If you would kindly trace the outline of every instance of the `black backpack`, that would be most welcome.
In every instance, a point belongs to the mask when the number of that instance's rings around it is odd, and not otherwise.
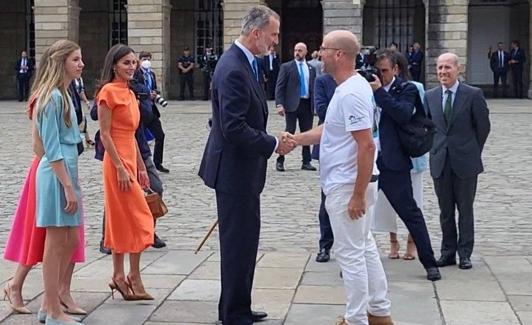
[[[409,123],[401,125],[397,128],[400,141],[403,151],[413,158],[419,157],[430,151],[432,147],[434,135],[436,131],[435,129],[435,125],[427,115],[418,92],[416,96],[415,113],[413,114]],[[400,90],[403,89],[407,82],[401,84]]]

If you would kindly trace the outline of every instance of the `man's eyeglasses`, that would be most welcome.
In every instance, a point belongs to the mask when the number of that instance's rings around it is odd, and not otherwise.
[[[320,46],[319,49],[320,52],[322,52],[326,50],[342,50],[339,48],[333,48]]]

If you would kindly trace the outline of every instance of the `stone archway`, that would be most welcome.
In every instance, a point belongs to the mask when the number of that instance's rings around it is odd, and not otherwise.
[[[19,0],[15,1],[2,1],[2,9],[0,12],[0,39],[3,39],[0,43],[0,52],[3,53],[0,66],[0,99],[12,99],[17,97],[16,78],[15,68],[16,60],[19,59],[21,51],[26,50],[31,59],[35,59],[35,38],[33,0]]]
[[[313,51],[318,49],[321,44],[323,36],[323,9],[320,0],[270,0],[265,3],[281,16],[281,28],[280,43],[278,47],[278,51],[283,62],[293,59],[293,51],[294,45],[298,42],[305,42],[308,48],[308,59],[310,59],[310,55]]]
[[[482,88],[488,96],[492,95],[493,74],[490,68],[488,54],[490,48],[495,50],[498,42],[502,42],[506,50],[510,52],[510,44],[512,40],[518,40],[528,56],[530,52],[530,4],[528,0],[502,0],[494,3],[478,0],[470,0],[468,12],[468,47],[467,60],[468,64],[467,77],[468,82]],[[525,67],[525,84],[528,85],[529,74]],[[508,74],[508,83],[511,88],[511,76]],[[527,62],[531,59],[528,57]]]

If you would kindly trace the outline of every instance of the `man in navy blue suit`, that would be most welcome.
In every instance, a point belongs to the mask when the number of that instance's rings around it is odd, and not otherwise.
[[[493,89],[493,93],[494,97],[498,97],[498,90],[499,80],[501,81],[503,89],[503,97],[506,97],[507,75],[509,64],[510,54],[504,50],[503,42],[499,42],[497,45],[497,51],[491,52],[490,56],[490,67],[493,72],[494,80]],[[491,51],[491,46],[489,50]]]
[[[417,205],[414,199],[410,172],[412,165],[409,155],[403,150],[399,141],[398,128],[410,121],[415,109],[423,109],[417,88],[414,84],[405,81],[397,76],[398,69],[396,56],[389,50],[385,50],[378,53],[376,66],[380,73],[380,79],[376,78],[370,84],[374,92],[375,100],[381,111],[378,127],[380,148],[378,154],[377,165],[380,172],[379,181],[379,187],[384,193],[398,215],[405,224],[414,241],[417,248],[420,260],[427,272],[427,279],[433,281],[441,279],[432,248],[430,239],[422,212]]]
[[[198,174],[208,187],[215,189],[216,194],[219,229],[221,264],[221,294],[219,304],[219,319],[226,325],[249,325],[267,316],[266,313],[251,311],[251,295],[260,231],[260,195],[265,184],[267,161],[273,153],[286,154],[294,148],[295,144],[284,132],[277,138],[266,133],[268,110],[265,94],[259,83],[258,64],[255,56],[266,54],[270,46],[278,43],[280,20],[279,15],[266,6],[256,6],[249,10],[242,23],[241,35],[229,49],[222,55],[214,72],[212,84],[212,126]]]
[[[524,98],[524,94],[523,87],[524,86],[523,79],[523,72],[524,64],[526,61],[526,57],[523,49],[520,48],[519,41],[514,40],[511,44],[512,49],[510,53],[510,59],[509,63],[511,68],[513,79],[514,94],[516,98]]]
[[[33,70],[33,63],[31,59],[27,57],[27,52],[22,50],[21,54],[21,58],[17,60],[16,64],[15,69],[17,73],[18,101],[28,100],[29,92],[29,81],[31,77]]]
[[[424,56],[423,52],[421,51],[421,47],[419,43],[415,42],[413,45],[413,50],[409,56],[408,57],[409,64],[410,68],[410,72],[413,80],[416,81],[420,82],[421,80],[421,76],[422,64]]]

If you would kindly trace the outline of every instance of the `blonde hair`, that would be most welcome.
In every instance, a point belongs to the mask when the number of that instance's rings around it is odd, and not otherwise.
[[[67,87],[64,83],[65,75],[65,64],[66,60],[71,53],[80,49],[79,45],[74,42],[67,40],[58,40],[45,50],[41,58],[35,80],[32,87],[32,96],[37,97],[37,114],[40,115],[50,100],[53,90],[57,88],[60,92],[62,96],[62,102],[64,110],[64,122],[67,127],[72,127],[72,122],[70,117],[71,107],[71,100]]]

